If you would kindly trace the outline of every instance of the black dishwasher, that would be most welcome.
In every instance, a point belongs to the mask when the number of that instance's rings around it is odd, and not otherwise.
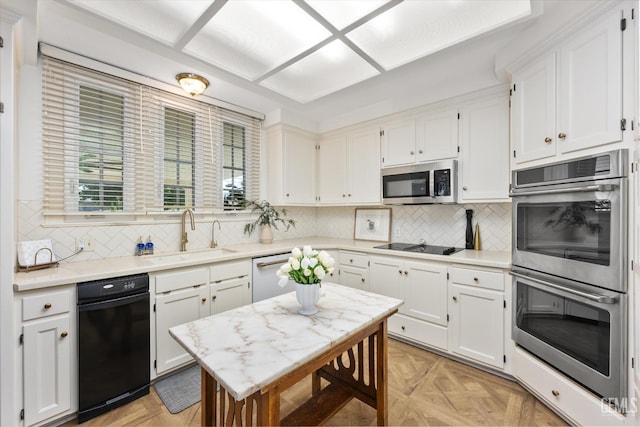
[[[81,423],[149,393],[150,377],[150,324],[149,279],[147,274],[135,275],[81,283],[77,284],[78,322],[78,339],[79,381],[78,394],[79,402],[78,423]]]

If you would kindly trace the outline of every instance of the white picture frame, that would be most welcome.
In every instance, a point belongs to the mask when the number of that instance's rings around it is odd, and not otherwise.
[[[391,208],[355,208],[354,231],[354,240],[364,240],[386,242],[390,242],[391,226]]]

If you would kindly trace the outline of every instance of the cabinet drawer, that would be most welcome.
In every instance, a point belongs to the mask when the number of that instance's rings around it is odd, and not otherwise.
[[[209,281],[209,272],[207,268],[200,268],[196,269],[180,270],[158,274],[154,276],[156,289],[156,293],[161,293],[183,288],[207,284]]]
[[[68,312],[70,308],[70,291],[65,291],[53,292],[31,296],[22,297],[22,309],[23,313],[22,320],[25,321],[58,314]]]
[[[504,276],[502,272],[497,272],[456,267],[450,267],[449,270],[450,278],[451,282],[501,291],[504,291]]]
[[[250,265],[248,260],[242,260],[240,261],[236,261],[220,263],[213,265],[209,268],[210,280],[212,282],[219,282],[225,280],[232,279],[244,276],[248,276],[250,271]]]
[[[564,376],[519,348],[515,350],[514,369],[515,377],[542,400],[556,410],[561,415],[577,425],[604,425],[608,426],[623,425],[625,417],[608,409],[608,407],[602,407],[599,398],[593,395]]]
[[[447,329],[448,328],[398,314],[395,314],[388,319],[388,330],[389,334],[408,339],[420,343],[448,351]]]
[[[347,265],[364,268],[368,268],[368,256],[363,253],[340,251],[339,254],[339,263],[344,266]]]

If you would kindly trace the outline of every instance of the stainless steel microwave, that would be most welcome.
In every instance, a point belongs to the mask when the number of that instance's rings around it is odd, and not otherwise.
[[[450,159],[441,161],[405,166],[385,168],[381,172],[382,199],[384,204],[415,204],[456,203],[457,171],[457,160]]]

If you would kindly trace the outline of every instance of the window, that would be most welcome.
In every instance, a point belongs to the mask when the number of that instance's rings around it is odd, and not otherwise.
[[[245,200],[245,188],[244,184],[245,166],[245,128],[242,126],[225,122],[223,125],[223,197],[224,207],[227,208],[242,206]]]
[[[189,206],[194,206],[195,202],[194,194],[195,170],[195,114],[182,111],[165,106],[164,123],[164,209],[174,209]]]
[[[123,164],[124,154],[123,150],[124,142],[124,96],[107,92],[103,90],[82,86],[80,90],[79,111],[79,146],[78,155],[79,183],[78,187],[79,211],[106,210],[121,211],[123,207]]]
[[[43,63],[43,106],[44,214],[57,216],[120,215],[146,215],[191,207],[202,212],[238,208],[245,199],[259,198],[261,120],[243,113],[183,96],[44,56]]]

